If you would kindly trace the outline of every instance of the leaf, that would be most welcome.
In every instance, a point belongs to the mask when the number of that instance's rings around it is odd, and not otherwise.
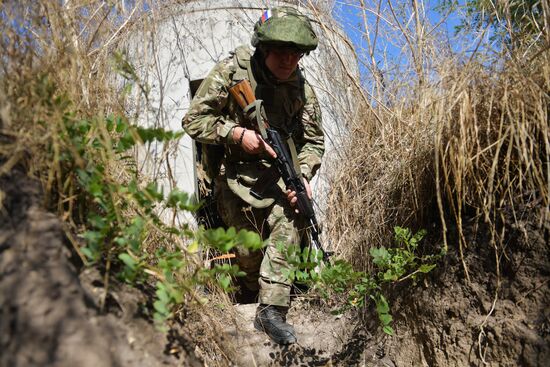
[[[145,188],[145,192],[151,196],[155,201],[159,202],[163,200],[164,196],[162,188],[159,188],[156,182],[150,182]]]
[[[167,306],[165,303],[159,300],[158,300],[154,302],[153,306],[155,310],[159,313],[164,316],[169,315],[170,312],[169,311],[166,306]]]
[[[397,273],[396,275],[393,270],[389,269],[391,270],[387,270],[383,275],[383,280],[388,281],[394,281],[398,279]]]
[[[204,239],[206,239],[207,243],[214,248],[219,250],[224,253],[228,252],[232,248],[236,245],[233,240],[234,238],[227,235],[226,231],[222,228],[218,228],[216,229],[209,229],[204,232]]]
[[[98,244],[102,242],[103,238],[102,234],[100,232],[96,231],[86,231],[85,233],[84,231],[83,238],[90,244]]]
[[[369,252],[373,258],[373,262],[377,265],[382,266],[386,264],[389,260],[390,259],[390,255],[386,248],[385,247],[381,247],[379,248],[371,248]]]
[[[226,275],[222,275],[218,280],[219,283],[224,290],[228,290],[231,280],[231,278],[230,277]]]
[[[262,248],[264,244],[259,234],[255,232],[242,229],[244,230],[239,231],[235,239],[246,248],[254,251]]]
[[[166,202],[166,206],[170,208],[177,208],[183,210],[194,212],[198,210],[203,204],[202,202],[198,202],[195,196],[193,195],[190,196],[188,193],[174,189],[168,195]]]
[[[183,292],[179,289],[177,289],[173,288],[170,293],[170,295],[173,300],[176,304],[179,304],[183,302]]]
[[[383,327],[384,334],[385,333],[389,335],[392,336],[394,335],[394,330],[391,326],[387,325]]]
[[[168,304],[170,299],[170,298],[164,287],[162,288],[157,289],[156,294],[160,302],[161,301],[163,303]]]
[[[117,237],[112,241],[114,242],[121,247],[123,247],[128,243],[128,239],[124,237]]]
[[[121,253],[118,257],[125,265],[132,269],[132,270],[136,268],[137,263],[129,254],[125,253]]]
[[[90,248],[86,247],[81,247],[81,251],[89,260],[93,261],[97,260],[96,257]]]
[[[307,273],[300,270],[296,270],[295,275],[296,273],[296,278],[298,281],[302,281],[306,280],[308,275]]]
[[[410,241],[412,246],[413,245],[416,249],[418,243],[426,236],[427,232],[425,229],[421,229],[414,235]]]
[[[282,275],[290,281],[293,282],[295,279],[295,271],[291,269],[281,269]]]
[[[379,315],[381,314],[385,314],[389,313],[389,306],[387,301],[383,295],[379,295],[378,299],[376,301],[376,309]]]
[[[383,325],[389,325],[393,319],[391,315],[386,313],[384,314],[379,314],[379,318]]]
[[[237,233],[235,227],[229,227],[226,231],[226,237],[230,238],[234,238],[235,237]]]
[[[397,226],[395,227],[394,228],[395,236],[395,240],[398,245],[403,245],[403,244],[408,246],[409,240],[411,237],[411,231],[407,228]]]
[[[126,130],[128,129],[128,124],[122,119],[123,118],[119,116],[117,117],[116,118],[116,131],[117,133],[121,133]]]
[[[429,272],[436,267],[436,264],[422,264],[418,269],[419,272],[423,273],[427,273]]]
[[[198,252],[199,248],[199,244],[198,241],[193,241],[187,248],[187,250],[188,252],[193,254]]]

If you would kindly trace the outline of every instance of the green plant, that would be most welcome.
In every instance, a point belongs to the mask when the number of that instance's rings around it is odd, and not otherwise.
[[[311,251],[309,247],[307,247],[302,250],[300,246],[293,245],[287,246],[283,243],[278,243],[277,246],[278,251],[282,252],[289,266],[288,268],[282,270],[283,275],[291,281],[306,284],[314,282],[318,280],[318,274],[315,270],[319,265],[322,259],[322,254],[320,251],[314,252],[309,252]]]
[[[426,273],[432,270],[436,265],[430,263],[434,256],[429,256],[419,257],[417,254],[418,244],[426,234],[426,230],[421,230],[414,234],[407,228],[396,226],[394,229],[396,243],[399,247],[386,249],[385,247],[375,248],[370,248],[370,255],[372,256],[374,264],[378,267],[379,271],[377,276],[380,281],[388,282],[389,281],[400,281],[410,277],[415,280],[418,273]],[[401,278],[406,274],[406,278]]]
[[[197,287],[205,285],[211,286],[215,284],[226,292],[232,290],[231,283],[232,278],[246,275],[238,266],[224,263],[207,268],[195,265],[193,271],[188,271],[193,256],[198,260],[196,251],[200,245],[222,252],[228,252],[237,245],[250,250],[258,250],[264,246],[263,242],[257,233],[244,230],[237,232],[233,226],[227,229],[220,228],[205,230],[201,228],[193,232],[194,242],[188,247],[186,252],[173,252],[161,249],[154,255],[157,260],[157,271],[162,271],[156,284],[156,292],[157,298],[153,305],[155,310],[154,318],[161,329],[165,329],[165,322],[173,316],[179,305],[184,303],[186,295],[201,303],[207,302],[206,298],[198,298],[195,291]]]
[[[285,256],[289,265],[284,274],[292,281],[298,281],[309,285],[311,289],[326,300],[335,299],[334,295],[344,295],[343,302],[340,302],[333,312],[338,314],[350,308],[360,308],[367,305],[368,300],[373,300],[383,331],[391,336],[395,332],[391,326],[393,318],[390,313],[390,306],[384,294],[386,288],[383,286],[410,279],[416,281],[418,275],[427,273],[437,266],[434,262],[443,254],[419,256],[418,251],[419,243],[427,233],[424,229],[414,234],[408,229],[399,227],[394,228],[395,247],[389,248],[383,247],[371,249],[370,254],[376,267],[376,272],[372,274],[354,270],[351,264],[343,260],[339,259],[328,265],[322,266],[320,272],[313,271],[318,267],[321,255],[310,257],[308,248],[302,250],[297,246],[289,246],[285,248],[282,244],[277,247]]]
[[[86,230],[81,234],[86,244],[78,249],[87,264],[101,267],[105,274],[104,281],[105,297],[108,291],[110,274],[113,270],[119,280],[132,284],[154,281],[156,298],[153,303],[154,312],[153,317],[159,328],[166,329],[166,321],[172,318],[183,303],[192,300],[202,303],[206,300],[197,296],[196,288],[206,284],[218,286],[225,291],[230,290],[231,277],[244,275],[237,266],[228,264],[216,265],[208,269],[203,268],[198,247],[208,247],[224,253],[237,246],[258,250],[264,245],[258,234],[246,231],[237,231],[233,228],[190,231],[186,226],[176,227],[165,224],[157,215],[158,211],[165,208],[181,211],[195,211],[202,205],[186,193],[174,189],[166,195],[155,183],[140,182],[130,150],[138,144],[156,141],[164,143],[180,137],[183,133],[133,126],[123,117],[84,119],[75,119],[71,113],[64,113],[61,138],[58,146],[52,152],[58,149],[62,168],[58,180],[75,186],[73,191],[78,193],[77,198],[71,198],[80,209]],[[184,246],[183,241],[191,242],[189,246]]]

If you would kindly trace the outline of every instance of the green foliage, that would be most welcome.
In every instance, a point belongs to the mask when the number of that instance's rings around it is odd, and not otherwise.
[[[315,271],[318,267],[322,254],[310,257],[308,248],[302,250],[298,247],[279,245],[278,249],[283,252],[290,266],[284,273],[290,280],[305,283],[322,297],[327,300],[334,300],[336,295],[344,295],[344,302],[339,304],[333,312],[338,314],[350,308],[360,308],[366,306],[368,300],[372,300],[375,304],[380,323],[384,332],[390,335],[394,333],[391,323],[393,319],[390,313],[390,306],[384,294],[385,285],[389,285],[407,279],[412,279],[414,283],[420,274],[427,273],[437,266],[434,262],[443,254],[420,256],[418,252],[420,243],[426,234],[425,229],[413,234],[408,228],[395,227],[395,247],[389,248],[383,247],[370,249],[370,254],[376,267],[376,273],[370,274],[354,270],[351,264],[343,260],[337,260],[328,266],[322,266],[320,271]]]
[[[374,299],[376,305],[376,309],[384,332],[389,335],[393,335],[394,331],[391,325],[393,318],[390,313],[389,305],[385,297],[380,293],[379,293],[374,296],[370,296]]]
[[[310,252],[309,248],[302,249],[298,246],[293,245],[287,246],[283,243],[277,243],[277,249],[284,254],[283,255],[289,264],[291,266],[287,269],[282,269],[283,275],[293,282],[297,282],[306,284],[317,281],[319,275],[315,270],[320,264],[322,257],[322,251]]]
[[[149,129],[129,124],[127,120],[121,117],[86,119],[75,119],[70,113],[65,113],[63,119],[59,157],[64,166],[66,181],[74,184],[78,193],[78,205],[84,212],[86,230],[81,234],[86,243],[80,250],[89,265],[98,266],[108,272],[113,268],[119,280],[132,284],[154,281],[156,287],[153,317],[159,328],[166,329],[166,321],[172,318],[182,304],[188,301],[205,301],[195,297],[195,288],[206,284],[219,286],[223,290],[231,290],[231,278],[244,275],[237,266],[228,264],[216,265],[209,269],[202,268],[197,247],[209,247],[225,253],[238,245],[253,250],[262,248],[263,243],[258,234],[242,230],[238,232],[233,228],[190,231],[185,227],[181,228],[165,225],[157,215],[158,209],[166,208],[181,211],[195,211],[202,205],[186,193],[174,190],[166,195],[155,183],[140,183],[129,151],[137,145],[156,141],[166,143],[181,136],[182,132],[173,132],[160,129]],[[191,244],[186,252],[172,244],[186,238]],[[158,249],[151,254],[151,245],[144,245],[153,236]],[[114,167],[116,161],[122,162]],[[52,153],[58,148],[52,147]],[[70,105],[60,100],[66,106]]]
[[[418,248],[418,244],[425,235],[427,231],[421,230],[413,235],[408,228],[395,227],[395,240],[398,247],[387,249],[384,247],[370,249],[370,254],[373,259],[373,263],[379,268],[378,278],[384,281],[397,281],[408,272],[412,271],[409,276],[414,280],[416,277],[417,273],[427,273],[435,267],[435,264],[423,264],[419,265],[422,261],[429,260],[429,258],[421,258],[417,256],[416,251]]]
[[[227,229],[222,228],[212,229],[205,231],[200,230],[197,232],[197,236],[202,242],[207,244],[210,247],[224,253],[228,252],[236,246],[242,246],[245,248],[253,250],[258,250],[265,246],[258,233],[245,230],[236,231],[235,227],[231,227]]]

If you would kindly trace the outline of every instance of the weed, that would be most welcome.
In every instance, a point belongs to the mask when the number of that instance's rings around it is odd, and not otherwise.
[[[264,245],[258,234],[242,230],[238,232],[233,228],[189,231],[186,226],[181,228],[167,225],[158,217],[157,212],[163,208],[171,208],[181,211],[196,211],[201,205],[186,193],[174,189],[166,195],[155,183],[143,183],[139,181],[133,164],[126,165],[121,180],[112,178],[110,163],[120,158],[131,163],[132,159],[129,151],[138,144],[155,141],[164,142],[179,138],[182,133],[155,129],[148,129],[130,125],[123,117],[114,117],[78,120],[66,117],[64,121],[64,132],[61,136],[60,155],[66,167],[63,172],[68,176],[76,175],[75,184],[82,197],[79,202],[89,203],[86,213],[86,231],[81,234],[86,243],[80,250],[89,265],[98,265],[105,270],[105,295],[108,291],[109,271],[116,268],[118,280],[133,284],[149,281],[153,277],[156,281],[156,298],[153,304],[155,321],[159,327],[166,330],[166,321],[172,318],[177,310],[186,300],[206,301],[196,296],[196,289],[201,286],[216,284],[225,291],[230,290],[231,277],[244,275],[236,265],[224,264],[207,269],[201,267],[196,250],[197,246],[208,247],[225,253],[237,245],[252,249],[259,249]],[[144,244],[147,238],[155,235],[157,243],[161,244],[153,254]],[[168,245],[186,238],[192,243],[188,250]]]
[[[325,300],[333,299],[335,295],[344,295],[344,301],[335,308],[334,313],[341,313],[350,308],[361,308],[367,305],[368,300],[372,300],[375,304],[380,323],[384,332],[392,336],[394,331],[391,325],[393,319],[390,313],[390,306],[384,294],[385,286],[410,279],[416,282],[418,276],[429,272],[436,267],[435,263],[443,254],[419,256],[418,251],[419,243],[426,234],[426,230],[421,230],[414,234],[408,228],[394,227],[394,233],[395,247],[388,248],[384,247],[376,248],[371,248],[370,254],[376,267],[374,275],[359,271],[355,271],[350,263],[344,260],[340,259],[327,266],[322,266],[319,274],[315,271],[323,255],[310,257],[308,247],[302,250],[295,246],[290,246],[285,249],[283,245],[278,246],[285,256],[289,266],[284,273],[290,280],[308,284],[313,291],[317,293]]]

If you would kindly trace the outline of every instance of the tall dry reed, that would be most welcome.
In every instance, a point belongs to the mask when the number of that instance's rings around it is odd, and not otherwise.
[[[526,205],[538,207],[540,221],[548,220],[549,190],[549,102],[550,79],[546,28],[528,38],[529,42],[511,47],[504,37],[499,40],[490,39],[489,34],[497,34],[488,24],[458,39],[440,28],[450,13],[443,12],[439,24],[427,16],[427,4],[417,0],[408,5],[390,1],[370,3],[359,1],[348,1],[361,22],[353,24],[362,40],[363,47],[358,47],[359,63],[364,67],[363,83],[367,97],[359,115],[349,126],[349,134],[342,142],[342,158],[332,164],[334,174],[328,199],[327,238],[331,239],[335,250],[364,269],[370,269],[369,250],[372,246],[390,245],[392,241],[392,228],[397,225],[418,229],[425,228],[436,237],[441,233],[447,247],[447,228],[457,225],[459,235],[458,246],[462,257],[468,245],[462,233],[464,212],[479,218],[491,228],[492,242],[497,260],[501,256],[503,232],[506,227],[505,211],[513,211],[518,218]]]

